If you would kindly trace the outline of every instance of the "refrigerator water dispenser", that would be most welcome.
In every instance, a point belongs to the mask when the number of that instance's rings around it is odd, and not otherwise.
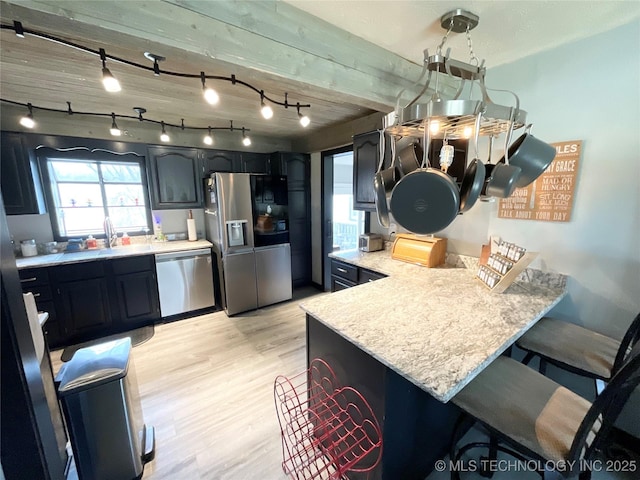
[[[226,222],[227,238],[229,247],[242,246],[247,245],[246,240],[246,232],[247,220],[234,220]]]

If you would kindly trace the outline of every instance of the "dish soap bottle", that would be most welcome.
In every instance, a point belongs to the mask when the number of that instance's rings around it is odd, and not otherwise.
[[[90,234],[89,234],[86,240],[86,248],[89,249],[93,249],[97,248],[97,240]]]
[[[128,232],[124,232],[121,239],[122,243],[123,246],[130,245],[130,238],[127,233]]]

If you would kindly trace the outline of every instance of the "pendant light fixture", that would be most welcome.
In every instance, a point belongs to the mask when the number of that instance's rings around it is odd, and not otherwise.
[[[209,125],[208,130],[208,134],[203,138],[203,142],[208,146],[213,145],[214,142],[213,139],[211,131],[211,127]]]
[[[29,129],[33,129],[34,128],[36,123],[35,122],[33,117],[32,108],[32,104],[28,102],[27,106],[29,110],[27,114],[21,117],[19,123],[24,127]]]
[[[273,110],[270,105],[265,104],[264,99],[264,91],[260,91],[261,103],[261,113],[264,119],[271,119],[273,116]]]
[[[112,124],[110,130],[111,135],[116,136],[121,136],[122,132],[121,131],[118,127],[116,123],[115,113],[113,112],[111,113],[112,119]]]
[[[202,71],[200,75],[201,75],[201,79],[204,97],[207,102],[212,105],[216,105],[219,101],[219,96],[217,92],[212,88],[206,86],[206,80],[204,71]]]
[[[424,130],[427,128],[432,138],[442,139],[445,135],[449,140],[467,138],[474,134],[474,126],[478,113],[482,113],[479,132],[479,136],[497,136],[525,126],[527,112],[519,108],[519,100],[515,93],[506,91],[514,97],[513,105],[500,105],[491,100],[485,82],[486,68],[474,53],[470,33],[479,23],[479,16],[462,9],[457,9],[447,13],[441,17],[440,25],[446,31],[433,56],[425,49],[422,72],[414,87],[421,92],[405,105],[402,98],[403,90],[397,95],[395,111],[389,114],[386,133],[398,137],[408,136],[422,139]],[[466,34],[470,60],[466,63],[450,57],[450,49],[443,50],[451,32]],[[442,78],[447,79],[450,86],[455,87],[455,93],[448,99],[442,91]],[[480,98],[474,98],[476,92],[480,92]]]
[[[305,128],[310,124],[310,119],[307,115],[303,115],[300,111],[300,105],[298,102],[297,107],[297,112],[301,126]]]
[[[246,136],[245,129],[243,126],[242,131],[242,142],[244,146],[249,146],[251,145],[251,141],[250,137]]]
[[[164,121],[161,121],[161,131],[160,140],[165,143],[170,141],[170,138],[168,134],[166,133]]]
[[[101,48],[99,52],[102,63],[102,73],[103,77],[102,80],[104,87],[107,92],[113,93],[121,91],[121,87],[119,81],[112,75],[110,71],[106,66],[106,54],[105,50]]]

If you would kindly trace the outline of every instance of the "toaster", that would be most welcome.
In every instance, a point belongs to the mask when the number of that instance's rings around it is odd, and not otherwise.
[[[366,252],[371,252],[381,250],[383,249],[383,240],[381,235],[369,233],[359,235],[359,250]]]

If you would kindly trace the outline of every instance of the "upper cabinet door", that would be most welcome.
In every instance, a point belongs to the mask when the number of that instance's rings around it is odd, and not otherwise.
[[[375,211],[375,203],[374,178],[378,166],[379,158],[379,146],[380,134],[376,131],[368,133],[353,136],[353,161],[354,169],[353,182],[354,210],[360,210]]]
[[[38,199],[28,154],[22,142],[22,135],[18,133],[8,133],[2,132],[0,144],[0,168],[1,188],[7,215],[39,214],[45,211],[43,202]]]
[[[191,148],[150,146],[148,150],[149,154],[149,164],[151,203],[153,209],[172,209],[199,208],[203,206],[202,200],[203,196],[202,192],[201,177],[199,166],[199,150]]]
[[[202,154],[202,172],[205,177],[214,172],[241,172],[242,168],[241,164],[240,153],[235,151],[215,150],[201,150]]]
[[[269,155],[260,153],[248,152],[241,152],[242,172],[247,173],[255,173],[264,174],[269,173]]]

